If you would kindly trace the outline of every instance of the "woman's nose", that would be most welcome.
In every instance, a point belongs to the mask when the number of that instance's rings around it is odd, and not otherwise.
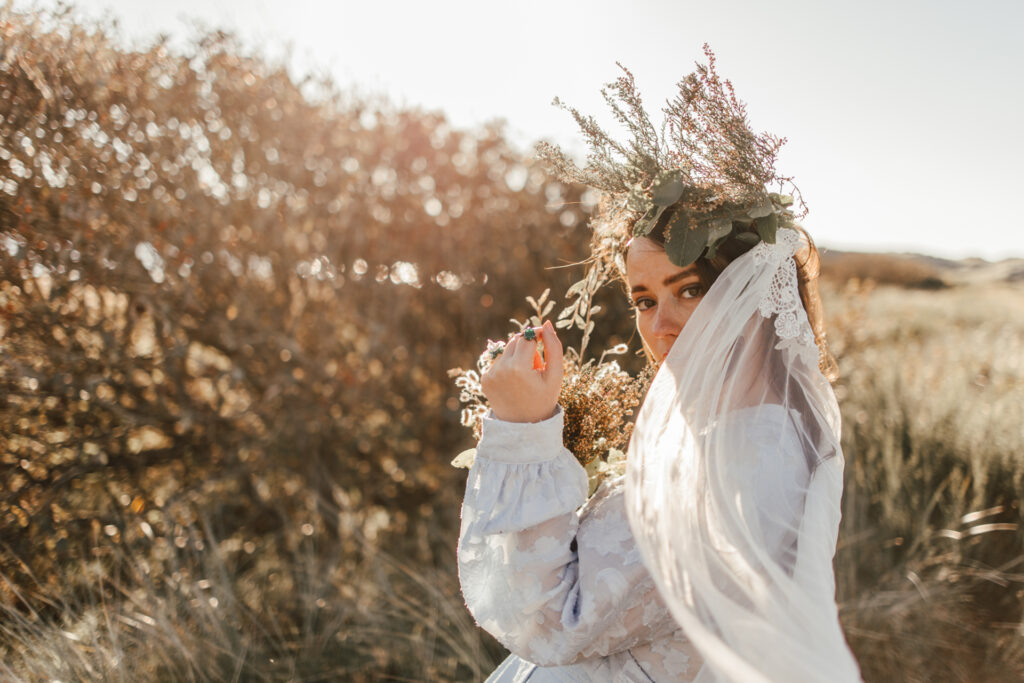
[[[672,336],[677,336],[681,328],[680,317],[677,312],[671,304],[664,304],[657,307],[653,329],[653,333],[657,336],[663,337]]]

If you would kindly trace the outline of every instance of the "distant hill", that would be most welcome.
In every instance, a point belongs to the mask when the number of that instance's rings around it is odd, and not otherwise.
[[[1024,259],[1014,258],[993,262],[978,258],[957,260],[912,253],[873,253],[844,251],[820,247],[822,278],[837,283],[843,283],[855,278],[863,280],[870,279],[878,283],[914,288],[937,289],[956,285],[1001,282],[1024,282]]]

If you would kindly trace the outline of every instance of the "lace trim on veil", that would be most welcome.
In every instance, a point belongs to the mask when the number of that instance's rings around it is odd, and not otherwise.
[[[800,300],[796,264],[793,257],[801,245],[799,236],[795,230],[783,228],[777,231],[776,242],[772,244],[761,241],[752,249],[754,264],[774,267],[772,281],[768,290],[759,303],[759,312],[765,319],[775,315],[774,327],[780,340],[776,349],[790,349],[812,365],[817,365],[818,352],[810,322]]]

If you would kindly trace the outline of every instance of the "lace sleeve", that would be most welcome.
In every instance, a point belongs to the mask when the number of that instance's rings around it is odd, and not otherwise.
[[[466,603],[477,622],[518,657],[545,666],[563,665],[628,649],[678,631],[636,549],[625,513],[622,478],[605,483],[588,502],[586,473],[561,441],[563,417],[560,409],[554,417],[536,424],[513,424],[485,418],[483,434],[468,478],[458,550],[459,576]]]

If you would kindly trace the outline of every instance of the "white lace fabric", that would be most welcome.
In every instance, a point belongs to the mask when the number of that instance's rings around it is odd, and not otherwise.
[[[759,301],[758,310],[765,319],[775,316],[774,326],[779,339],[777,349],[792,348],[804,355],[806,360],[816,359],[818,355],[813,332],[800,299],[796,264],[793,258],[801,245],[798,234],[792,230],[785,229],[778,231],[775,245],[760,242],[751,249],[754,266],[766,267],[774,273],[768,290]]]

